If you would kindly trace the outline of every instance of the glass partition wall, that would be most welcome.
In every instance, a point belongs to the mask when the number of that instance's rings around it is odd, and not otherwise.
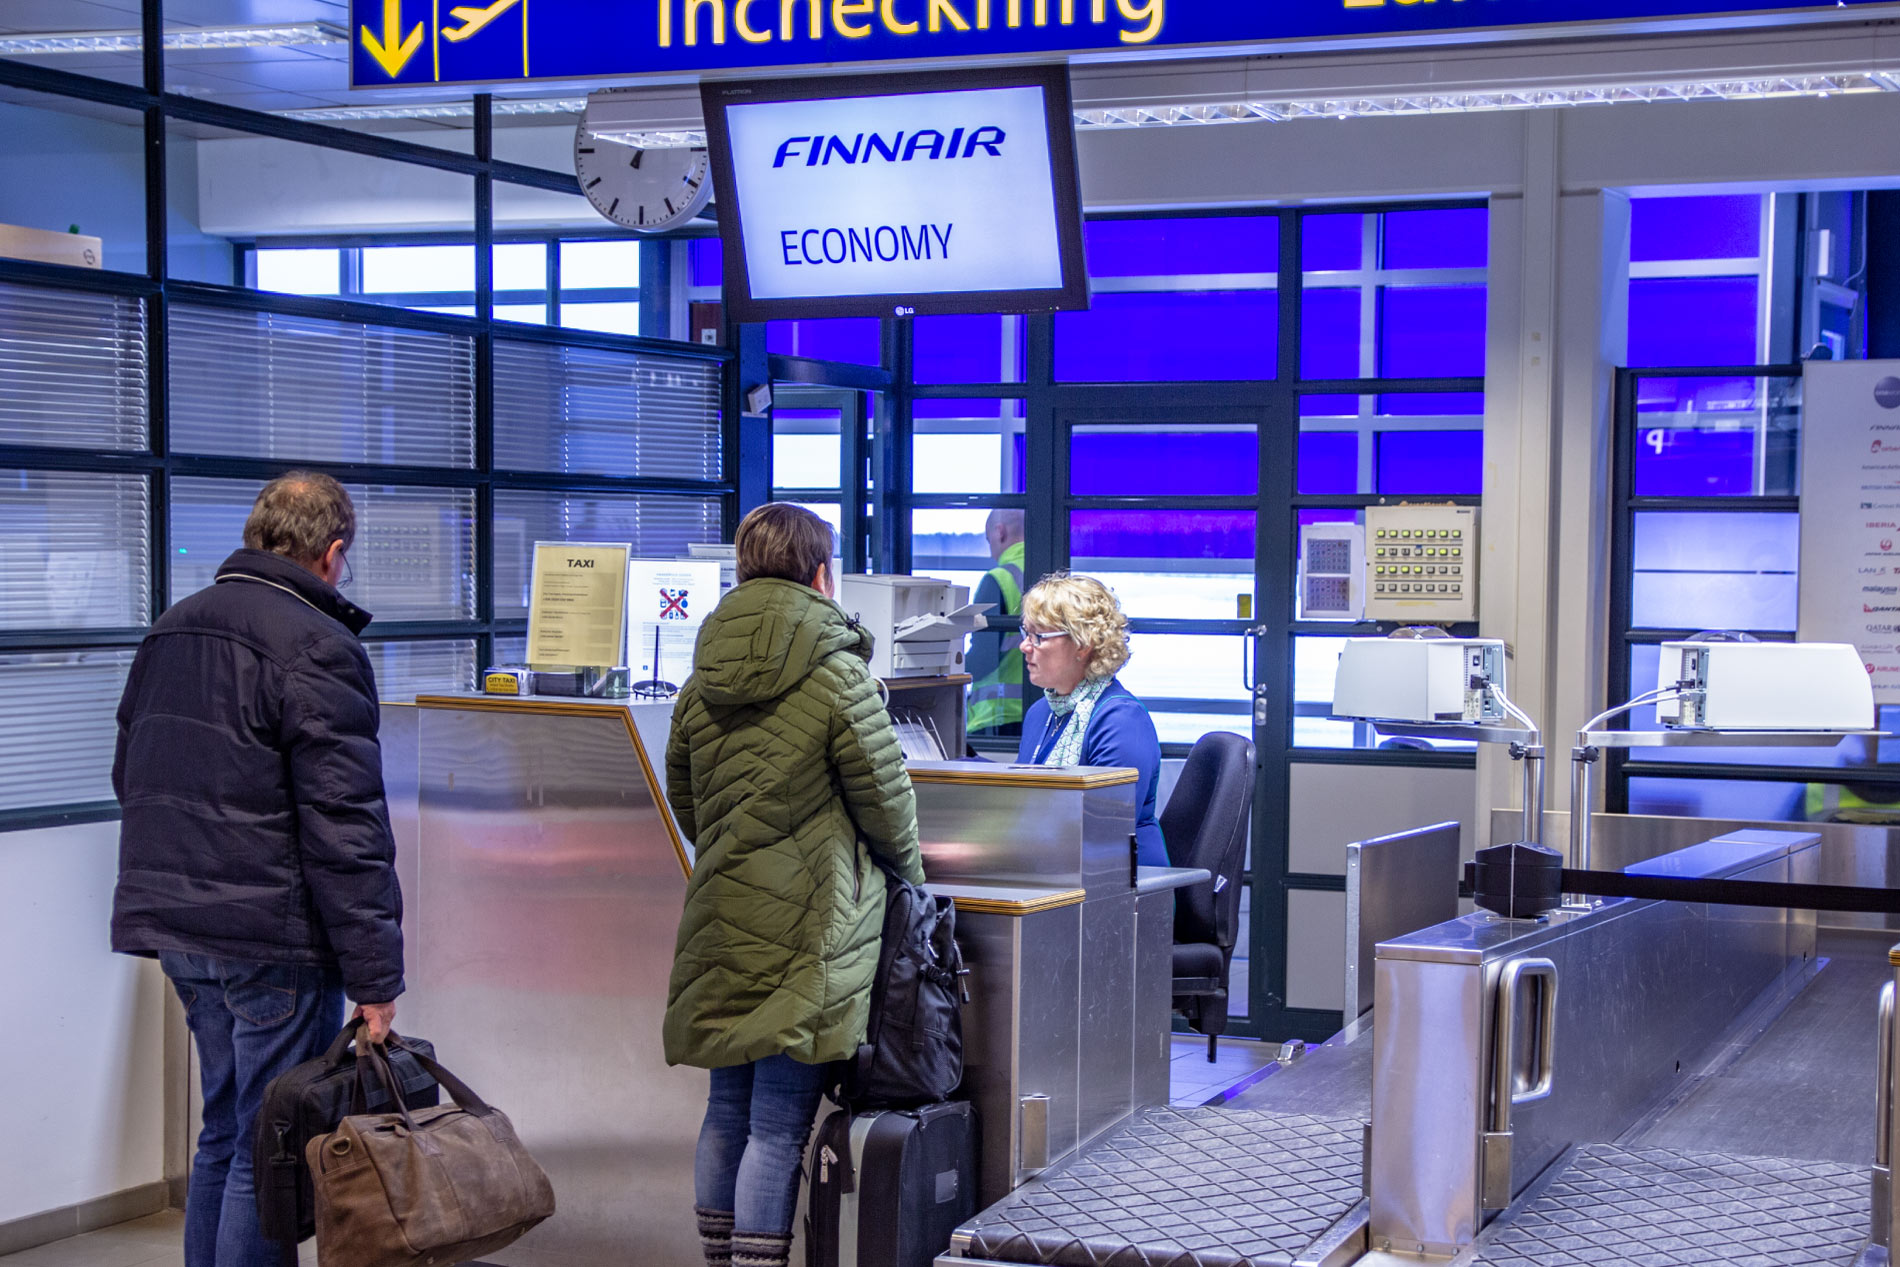
[[[617,234],[587,206],[571,173],[495,159],[495,115],[485,95],[464,103],[457,125],[349,130],[201,99],[233,88],[189,55],[170,67],[162,39],[144,39],[142,52],[102,60],[0,59],[0,223],[52,233],[0,260],[0,691],[0,829],[112,816],[113,709],[140,636],[166,607],[212,581],[264,480],[295,466],[329,472],[350,488],[359,516],[348,595],[377,616],[365,637],[385,698],[471,686],[478,668],[522,654],[529,555],[535,539],[625,539],[643,554],[670,554],[729,533],[738,504],[725,349],[684,342],[689,243]],[[94,251],[90,259],[62,249],[66,232]],[[157,3],[146,4],[146,34],[162,29]]]

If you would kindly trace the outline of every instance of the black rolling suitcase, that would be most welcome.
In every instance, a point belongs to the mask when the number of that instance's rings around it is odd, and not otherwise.
[[[953,1231],[976,1213],[977,1118],[968,1102],[947,1102],[911,1109],[853,1114],[841,1109],[831,1114],[820,1128],[812,1150],[810,1199],[806,1231],[807,1267],[929,1267],[935,1257],[948,1249]]]

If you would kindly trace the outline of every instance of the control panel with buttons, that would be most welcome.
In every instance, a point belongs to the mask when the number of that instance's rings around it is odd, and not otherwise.
[[[1366,617],[1376,620],[1433,623],[1469,621],[1477,618],[1477,510],[1471,507],[1435,505],[1369,507],[1365,513]]]

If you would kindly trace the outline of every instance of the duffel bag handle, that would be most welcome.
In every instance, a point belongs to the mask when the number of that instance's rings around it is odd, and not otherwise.
[[[478,1117],[485,1117],[495,1112],[484,1100],[457,1077],[432,1058],[412,1047],[405,1047],[413,1059],[444,1088],[459,1107]],[[412,1130],[415,1126],[384,1048],[380,1045],[358,1044],[357,1055],[360,1075],[366,1062],[382,1081],[394,1104],[395,1110]]]

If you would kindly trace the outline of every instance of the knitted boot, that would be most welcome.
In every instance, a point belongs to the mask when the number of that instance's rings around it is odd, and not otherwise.
[[[788,1267],[792,1240],[790,1236],[750,1233],[741,1234],[735,1233],[731,1242],[731,1267]]]
[[[695,1211],[702,1247],[708,1267],[729,1267],[733,1256],[733,1239],[734,1215],[730,1212],[710,1210],[696,1206]]]

